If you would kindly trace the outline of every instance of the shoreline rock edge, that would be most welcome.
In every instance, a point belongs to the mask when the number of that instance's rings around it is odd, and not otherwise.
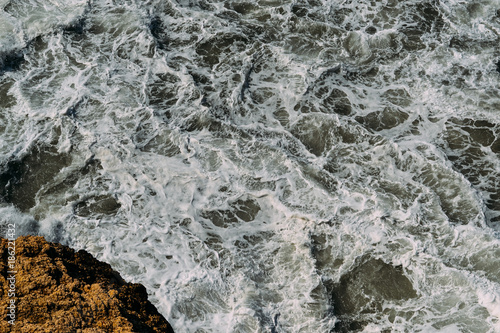
[[[64,245],[47,242],[42,236],[20,236],[15,241],[15,266],[8,266],[12,261],[13,245],[8,239],[1,238],[0,257],[0,281],[3,285],[0,289],[0,318],[0,332],[68,332],[95,333],[108,332],[173,333],[173,328],[148,300],[147,291],[143,285],[125,282],[117,272],[113,270],[109,264],[99,261],[84,250],[76,251]],[[11,312],[15,313],[14,325],[8,322],[12,317]],[[12,303],[16,306],[12,312]]]

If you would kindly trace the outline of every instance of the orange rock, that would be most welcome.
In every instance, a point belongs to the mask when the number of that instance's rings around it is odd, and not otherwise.
[[[88,252],[81,250],[77,252],[70,248],[59,244],[46,242],[42,236],[22,236],[15,240],[16,265],[15,274],[9,273],[7,240],[1,237],[0,256],[0,319],[0,332],[49,333],[66,332],[96,333],[113,332],[150,332],[173,333],[172,328],[166,320],[148,300],[145,287],[140,284],[126,283],[119,274],[112,270],[110,265],[96,260]],[[15,299],[15,318],[14,325],[9,323],[9,303]],[[11,276],[15,276],[15,297],[9,297]]]

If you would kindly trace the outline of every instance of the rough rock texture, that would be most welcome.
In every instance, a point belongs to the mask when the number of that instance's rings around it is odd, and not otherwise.
[[[7,240],[2,238],[0,250],[0,300],[0,332],[73,332],[77,333],[124,332],[174,332],[166,320],[147,299],[146,289],[142,285],[127,283],[108,264],[98,261],[87,252],[82,250],[76,252],[72,249],[59,244],[46,242],[43,237],[27,236],[18,238],[15,242],[16,265],[15,269],[16,273],[15,296],[16,316],[14,326],[8,323],[8,306],[11,299],[8,295],[10,285],[7,280],[10,276],[8,264],[9,257]]]

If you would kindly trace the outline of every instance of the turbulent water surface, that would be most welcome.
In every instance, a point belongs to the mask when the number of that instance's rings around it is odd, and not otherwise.
[[[39,234],[79,249],[83,248],[107,262],[129,280],[146,285],[152,301],[179,332],[500,332],[500,3],[496,0],[358,0],[266,0],[244,1],[216,0],[160,0],[138,1],[102,0],[0,0],[0,219],[3,224],[15,222],[18,234]]]

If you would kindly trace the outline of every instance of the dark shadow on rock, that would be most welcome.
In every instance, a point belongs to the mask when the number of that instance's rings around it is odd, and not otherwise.
[[[169,39],[166,31],[166,27],[163,22],[159,16],[153,16],[150,21],[148,27],[150,31],[156,42],[158,48],[162,50],[164,50],[168,47],[169,43]]]
[[[82,16],[67,26],[64,27],[63,30],[68,33],[73,33],[78,35],[82,35],[84,33],[86,25],[86,17]]]
[[[250,222],[254,220],[259,212],[261,208],[256,200],[250,197],[243,197],[229,204],[230,209],[224,210],[215,210],[205,211],[202,213],[202,217],[211,220],[215,226],[223,228],[227,228],[238,223],[243,222]]]
[[[0,75],[1,75],[5,72],[15,71],[19,69],[24,62],[25,60],[24,56],[24,52],[20,50],[11,50],[10,52],[4,53],[0,53]]]
[[[339,320],[335,327],[334,332],[354,332],[362,330],[369,321],[368,315],[382,312],[384,303],[389,302],[395,303],[417,297],[417,294],[410,281],[404,274],[401,266],[394,266],[379,259],[367,257],[360,259],[356,267],[342,277],[338,283],[326,283],[325,285],[331,296],[334,314]]]
[[[22,159],[13,159],[0,166],[0,197],[4,202],[12,203],[22,211],[27,211],[35,205],[35,199],[37,194],[45,184],[49,183],[62,169],[71,164],[71,158],[69,154],[59,153],[56,147],[48,145],[35,146]]]
[[[105,215],[114,215],[118,211],[121,206],[119,202],[111,195],[100,195],[94,197],[88,198],[79,202],[75,204],[74,209],[74,213],[79,216],[86,217],[93,215],[98,215],[96,216]]]

